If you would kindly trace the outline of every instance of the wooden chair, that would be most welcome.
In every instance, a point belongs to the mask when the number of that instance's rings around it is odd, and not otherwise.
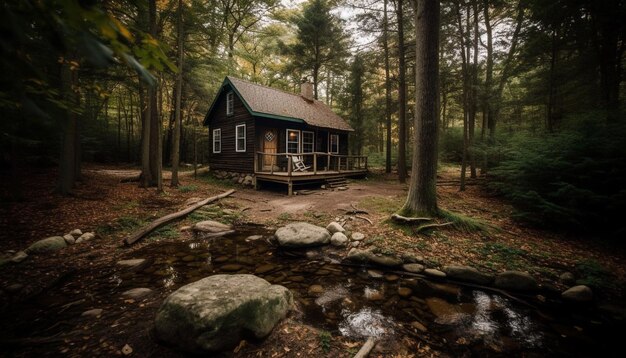
[[[298,171],[304,172],[308,170],[310,167],[311,166],[306,166],[301,156],[292,156],[293,170],[297,172]]]

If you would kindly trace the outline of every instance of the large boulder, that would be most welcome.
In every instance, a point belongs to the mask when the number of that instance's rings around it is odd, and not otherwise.
[[[403,262],[400,258],[393,256],[378,254],[375,253],[371,250],[361,250],[356,248],[352,248],[348,253],[346,259],[354,262],[375,264],[383,266],[387,266],[392,267],[401,265]]]
[[[499,288],[517,291],[535,291],[539,288],[537,283],[535,279],[529,274],[525,272],[515,271],[505,271],[498,275],[495,280],[495,286]]]
[[[288,247],[304,247],[317,246],[327,244],[330,242],[330,233],[324,228],[303,222],[295,222],[297,223],[292,223],[278,229],[275,233],[276,242],[281,246]]]
[[[192,353],[214,352],[233,348],[242,338],[251,336],[257,338],[266,337],[280,320],[284,318],[293,305],[292,293],[284,286],[274,285],[254,275],[241,275],[216,275],[208,277],[182,287],[167,297],[157,312],[155,323],[155,333],[157,338],[184,351]]]
[[[443,270],[450,279],[468,282],[474,283],[482,285],[487,285],[491,283],[494,278],[492,275],[486,274],[480,272],[474,268],[466,266],[445,266]]]
[[[53,252],[61,249],[66,247],[67,245],[66,241],[63,237],[59,236],[52,236],[54,237],[49,237],[38,241],[32,244],[24,251],[28,254],[36,254]]]

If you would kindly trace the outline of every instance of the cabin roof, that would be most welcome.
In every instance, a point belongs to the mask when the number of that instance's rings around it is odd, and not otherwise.
[[[250,113],[255,116],[264,117],[295,122],[303,122],[309,125],[324,128],[336,129],[346,131],[353,131],[353,128],[341,117],[335,113],[327,106],[323,102],[316,100],[308,100],[298,94],[290,93],[277,89],[253,83],[237,78],[227,75],[205,119],[204,123],[206,126],[209,115],[212,111],[217,99],[224,89],[226,85],[230,85],[238,95]]]

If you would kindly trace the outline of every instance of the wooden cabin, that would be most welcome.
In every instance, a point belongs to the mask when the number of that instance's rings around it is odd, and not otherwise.
[[[349,134],[354,131],[349,124],[323,103],[313,98],[312,84],[303,82],[301,94],[290,93],[228,76],[224,80],[204,120],[204,124],[209,130],[209,166],[211,171],[224,171],[251,174],[254,178],[254,185],[258,188],[263,181],[283,183],[287,184],[289,194],[293,194],[293,185],[302,183],[325,182],[331,185],[339,183],[347,177],[364,176],[367,172],[367,157],[348,155]]]

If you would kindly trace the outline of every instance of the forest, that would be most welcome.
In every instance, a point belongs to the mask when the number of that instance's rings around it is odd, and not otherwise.
[[[182,202],[236,188],[233,198],[221,197],[184,214],[195,239],[201,218],[230,224],[246,243],[256,232],[244,225],[254,223],[272,231],[295,221],[307,221],[326,227],[327,221],[340,222],[357,246],[358,223],[371,226],[361,231],[378,256],[409,251],[427,258],[403,263],[441,272],[462,282],[466,276],[441,268],[454,263],[477,266],[493,275],[504,269],[541,276],[540,289],[559,294],[573,282],[594,290],[594,302],[609,302],[620,310],[584,309],[592,317],[583,323],[565,320],[580,332],[557,333],[575,340],[588,322],[611,316],[580,351],[566,347],[571,341],[550,346],[547,355],[584,354],[600,346],[611,349],[597,337],[611,337],[618,317],[626,317],[623,302],[626,272],[623,265],[626,203],[626,119],[624,113],[623,53],[626,48],[626,2],[617,0],[141,0],[8,0],[0,4],[0,150],[2,258],[0,269],[0,301],[5,322],[0,332],[12,332],[16,325],[10,309],[14,303],[30,316],[47,289],[59,295],[77,292],[80,277],[111,283],[97,273],[104,260],[119,264],[121,259],[148,259],[130,270],[141,276],[167,257],[165,246],[153,250],[144,241],[127,256],[113,242],[180,208]],[[206,166],[214,148],[205,120],[227,76],[296,94],[304,81],[312,83],[314,97],[350,124],[348,155],[368,157],[369,179],[350,181],[345,195],[326,185],[346,206],[325,202],[306,187],[289,203],[271,185],[267,194],[237,187]],[[47,287],[30,290],[20,287],[13,297],[9,287],[18,275],[36,275],[63,258],[54,256],[22,269],[7,263],[30,241],[77,228],[88,228],[103,242],[90,252],[77,253],[84,264],[102,256],[87,274],[67,269]],[[490,342],[428,333],[423,319],[407,323],[415,333],[401,335],[416,342],[400,346],[377,336],[377,354],[427,355],[418,341],[440,356],[538,352],[542,346]],[[281,329],[312,336],[317,354],[352,356],[370,335],[348,334],[328,315],[322,330],[310,321],[280,323]],[[90,326],[90,335],[107,335],[109,347],[91,341],[80,349],[59,343],[57,355],[71,352],[81,355],[96,347],[104,354],[145,355],[174,354],[142,342],[142,333],[135,333],[125,346],[123,336],[104,333],[105,324],[120,324],[118,315]],[[42,345],[71,340],[52,322],[38,323],[34,339],[26,334],[32,327],[24,324],[5,342],[12,352],[37,353]],[[253,273],[270,264],[265,279],[297,291],[302,270],[280,275],[281,262],[252,267],[224,260],[227,264],[206,272]],[[294,348],[287,337],[272,332],[268,346],[239,343],[233,355],[246,356],[276,350],[285,357],[307,348],[307,339]],[[141,232],[150,243],[188,237],[170,223],[154,232]],[[542,290],[539,298],[508,298],[524,307],[557,304]],[[136,311],[132,319],[151,321],[160,300],[155,297],[143,302],[152,312]],[[168,291],[201,277],[188,273],[170,276],[174,286],[163,284]],[[428,299],[418,304],[441,324],[440,309]],[[64,302],[57,322],[87,303]],[[426,287],[417,285],[404,297],[400,285],[393,300],[401,300]],[[428,290],[445,296],[451,293],[437,286],[436,275]],[[213,260],[231,255],[228,243]],[[304,316],[311,312],[306,299],[299,300]],[[456,339],[456,348],[445,348],[446,339]],[[132,305],[142,300],[128,296],[123,304]],[[491,286],[479,279],[468,279],[473,285]],[[374,326],[389,331],[382,317]],[[307,285],[304,296],[319,293]],[[110,295],[101,288],[93,297]],[[182,263],[189,255],[175,256]]]

